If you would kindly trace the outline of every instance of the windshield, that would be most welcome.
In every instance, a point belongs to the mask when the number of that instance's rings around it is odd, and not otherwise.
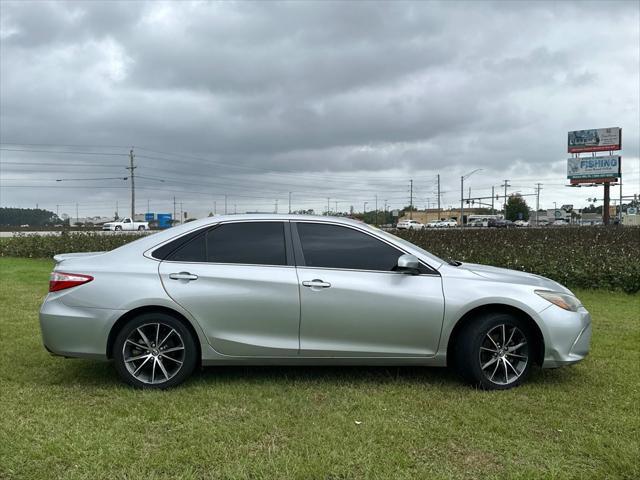
[[[389,233],[380,229],[373,227],[371,227],[376,229],[376,234],[382,237],[402,245],[408,247],[418,250],[423,255],[440,264],[446,263],[444,260],[414,244],[403,239],[395,235]]]

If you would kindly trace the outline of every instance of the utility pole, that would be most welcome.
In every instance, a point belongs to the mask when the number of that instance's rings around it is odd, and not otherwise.
[[[378,224],[378,196],[376,193],[375,198],[375,226],[379,225]]]
[[[217,201],[214,200],[214,215],[217,215]]]
[[[291,214],[291,198],[292,192],[288,192],[288,213]]]
[[[330,213],[330,199],[331,198],[327,197],[327,217]]]
[[[173,198],[173,222],[176,222],[176,199],[174,195]]]
[[[147,213],[150,213],[150,202],[148,198],[147,203]]]
[[[494,212],[494,207],[495,191],[495,187],[493,186],[492,185],[491,203],[491,213],[493,216]]]
[[[622,225],[622,204],[623,200],[622,185],[622,177],[620,176],[618,180],[619,180],[619,199],[620,197],[619,206],[620,204],[619,211],[619,224]]]
[[[410,183],[410,202],[409,209],[410,207],[409,214],[409,218],[412,219],[413,201],[413,181],[411,178]]]
[[[505,183],[501,186],[504,186],[504,213],[506,219],[506,214],[507,196],[507,189],[510,185],[508,183],[509,180],[505,179],[504,182]]]
[[[61,205],[57,204],[56,207],[56,217],[60,218],[59,217],[59,206]]]
[[[365,201],[363,207],[363,213],[366,213],[366,209],[368,202]]]
[[[440,220],[441,216],[441,201],[440,182],[440,174],[437,174],[437,200],[438,216],[438,220]]]
[[[115,214],[116,220],[119,219],[119,207],[118,200],[116,200],[116,205]]]
[[[610,202],[610,182],[604,182],[604,191],[603,214],[603,223],[605,226],[610,224],[610,214],[609,210]]]
[[[226,216],[227,214],[227,196],[225,193],[224,198],[224,212]]]
[[[540,192],[542,188],[541,189],[542,184],[537,182],[536,187],[536,209],[535,222],[536,228],[539,224],[538,219],[539,212],[538,214],[539,208]]]
[[[134,157],[135,159],[134,152],[133,147],[132,147],[129,154],[130,160],[130,166],[125,168],[130,169],[131,189],[131,218],[132,222],[135,221],[135,188],[134,171],[136,167],[134,165]]]
[[[464,225],[464,176],[461,176],[461,189],[460,210],[460,226],[463,227]]]
[[[183,202],[180,202],[180,223],[183,224],[184,222],[183,206]]]

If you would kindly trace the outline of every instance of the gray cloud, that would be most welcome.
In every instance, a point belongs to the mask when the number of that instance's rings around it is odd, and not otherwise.
[[[141,170],[171,177],[171,186],[157,192],[150,180],[148,195],[154,202],[166,202],[168,190],[197,204],[195,190],[205,190],[218,199],[226,192],[262,208],[260,197],[270,198],[293,190],[320,209],[316,199],[328,196],[355,203],[379,193],[403,205],[408,178],[420,179],[421,197],[432,196],[434,175],[442,173],[448,202],[456,204],[457,176],[479,166],[478,187],[487,188],[505,175],[547,182],[554,195],[580,198],[586,195],[563,189],[566,130],[619,125],[624,128],[625,166],[631,189],[637,189],[639,174],[639,8],[636,2],[562,2],[497,2],[257,2],[253,3],[75,2],[5,2],[1,3],[0,58],[0,141],[28,144],[122,145],[108,151],[124,153],[129,144],[179,155],[171,156],[139,151]],[[28,179],[47,186],[37,193],[50,205],[61,191],[50,187],[51,178],[74,169],[60,166],[57,173],[10,164],[2,166],[3,187]],[[97,156],[21,153],[0,151],[3,162],[97,162]],[[2,205],[34,203],[31,189],[3,188]],[[106,189],[96,194],[102,202],[126,197],[126,190]],[[92,189],[67,189],[64,195],[81,196]],[[80,176],[94,176],[95,167],[77,168]]]

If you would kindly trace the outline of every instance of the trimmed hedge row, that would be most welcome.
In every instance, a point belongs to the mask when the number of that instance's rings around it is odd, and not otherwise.
[[[22,234],[0,240],[0,257],[52,258],[55,254],[77,252],[108,251],[140,238],[139,234],[123,234],[119,233],[109,234],[103,234],[87,232],[77,233],[69,233],[65,232],[59,235],[44,235]]]
[[[615,289],[633,293],[640,291],[640,227],[575,227],[560,228],[520,229],[492,229],[401,231],[396,233],[400,236],[443,258],[450,258],[466,262],[481,263],[535,273],[551,278],[570,287]],[[139,235],[123,234],[105,235],[93,233],[67,233],[60,235],[37,236],[33,235],[22,235],[0,240],[0,256],[49,258],[58,253],[110,250],[137,239]]]
[[[600,288],[622,290],[631,293],[640,292],[640,227],[562,227],[558,228],[495,229],[402,231],[396,234],[444,259],[450,258],[464,262],[487,264],[534,273],[547,277],[573,288]]]

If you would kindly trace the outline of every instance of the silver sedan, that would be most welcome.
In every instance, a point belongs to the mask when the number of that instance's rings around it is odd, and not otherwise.
[[[134,387],[167,388],[183,382],[198,365],[411,365],[454,366],[468,382],[485,389],[506,389],[523,383],[534,363],[546,369],[580,362],[588,353],[591,334],[591,316],[569,289],[541,276],[482,265],[445,261],[404,240],[365,224],[337,218],[288,215],[243,215],[201,219],[138,240],[109,252],[58,254],[48,294],[40,310],[40,321],[44,345],[54,355],[112,360],[121,378]]]

